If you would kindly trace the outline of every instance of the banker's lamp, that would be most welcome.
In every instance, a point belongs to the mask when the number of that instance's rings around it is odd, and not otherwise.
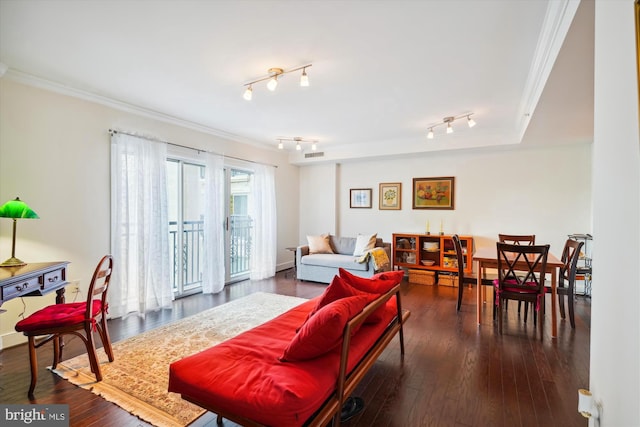
[[[12,246],[11,257],[2,263],[0,267],[12,267],[25,265],[26,263],[15,257],[16,229],[17,219],[38,219],[39,217],[28,205],[16,197],[16,199],[9,201],[0,207],[0,217],[11,218],[13,221],[13,225]]]

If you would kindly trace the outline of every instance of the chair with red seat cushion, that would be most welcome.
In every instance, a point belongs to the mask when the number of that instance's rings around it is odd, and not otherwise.
[[[515,235],[498,233],[498,241],[504,243],[519,245],[535,245],[535,235]],[[525,307],[525,314],[524,319],[525,323],[527,322],[528,308],[528,304]],[[521,311],[521,300],[518,303],[518,315]],[[535,312],[534,313],[534,326],[536,321]]]
[[[37,379],[37,360],[36,349],[47,342],[53,340],[54,354],[52,369],[55,369],[61,357],[61,337],[66,334],[72,334],[81,338],[86,346],[92,371],[95,375],[98,382],[102,379],[94,342],[93,332],[97,330],[108,358],[111,363],[114,359],[106,322],[106,317],[108,305],[106,299],[113,266],[113,259],[111,255],[106,255],[99,262],[94,272],[89,288],[86,302],[56,304],[45,307],[17,323],[15,327],[16,331],[24,333],[28,338],[29,353],[31,369],[31,382],[28,395],[32,397]],[[36,337],[47,336],[47,337],[36,343]]]
[[[497,242],[497,258],[498,276],[496,290],[496,299],[500,333],[501,335],[504,315],[503,310],[504,302],[510,299],[535,304],[537,311],[541,311],[539,326],[541,340],[543,336],[545,274],[537,274],[538,271],[546,271],[546,267],[549,245],[536,245],[526,246]]]

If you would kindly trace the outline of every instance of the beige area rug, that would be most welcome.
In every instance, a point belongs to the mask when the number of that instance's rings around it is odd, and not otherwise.
[[[181,399],[180,395],[167,392],[170,363],[210,347],[269,320],[307,300],[301,298],[258,292],[122,341],[112,343],[115,361],[109,364],[103,349],[98,349],[103,380],[97,383],[90,370],[88,358],[86,354],[61,362],[54,372],[63,378],[112,402],[149,423],[159,426],[183,426],[192,422],[204,413],[203,409]]]

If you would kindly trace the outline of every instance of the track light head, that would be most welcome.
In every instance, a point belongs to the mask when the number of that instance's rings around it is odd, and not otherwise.
[[[252,98],[252,85],[249,85],[245,91],[243,95],[243,98],[248,101],[250,101]]]
[[[269,81],[267,84],[267,88],[271,91],[274,91],[278,85],[277,76],[274,75]]]
[[[300,86],[304,87],[308,87],[309,85],[309,81],[308,76],[306,72],[306,66],[303,70],[300,81]]]
[[[475,127],[476,123],[468,114],[467,119],[467,121],[469,128]]]
[[[433,128],[430,128],[427,134],[427,139],[433,139],[434,137],[434,135]]]

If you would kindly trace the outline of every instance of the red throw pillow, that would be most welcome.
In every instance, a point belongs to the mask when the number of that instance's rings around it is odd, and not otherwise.
[[[339,268],[339,273],[340,277],[353,287],[361,291],[373,293],[383,294],[387,292],[397,284],[402,281],[404,274],[404,270],[391,271],[379,273],[369,278],[360,277],[353,274],[342,268]]]
[[[374,295],[367,294],[338,299],[326,305],[319,310],[305,322],[284,351],[279,360],[283,362],[290,361],[301,361],[316,358],[332,350],[340,345],[344,328],[347,322],[358,314],[372,299]]]
[[[397,284],[401,282],[404,276],[404,271],[400,270],[379,273],[369,278],[360,277],[353,274],[344,269],[339,268],[339,274],[344,281],[353,288],[365,292],[379,294],[383,294],[387,292]],[[365,323],[373,323],[381,321],[385,316],[386,304],[380,307],[375,311],[366,319]],[[389,300],[395,304],[395,297]]]
[[[332,280],[331,284],[326,288],[324,293],[320,297],[316,305],[309,315],[310,317],[323,307],[335,301],[343,298],[355,296],[369,295],[372,293],[357,289],[356,287],[351,286],[343,279],[340,276],[336,275]]]

